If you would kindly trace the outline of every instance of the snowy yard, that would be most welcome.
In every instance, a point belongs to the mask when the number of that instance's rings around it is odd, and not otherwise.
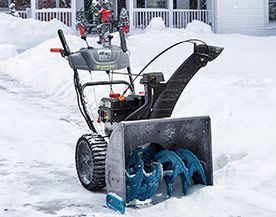
[[[223,35],[213,34],[206,24],[195,22],[185,30],[167,29],[157,22],[144,31],[135,32],[128,36],[127,40],[133,72],[137,72],[152,58],[161,51],[176,42],[192,38],[204,40],[208,44],[224,47],[223,53],[214,61],[200,71],[186,88],[177,105],[173,117],[183,117],[201,115],[210,115],[212,120],[213,161],[214,165],[214,187],[194,186],[185,197],[176,192],[171,198],[154,204],[146,204],[127,208],[126,216],[175,216],[179,217],[224,216],[229,217],[276,216],[276,139],[275,135],[276,125],[276,37],[254,37],[239,35]],[[61,46],[56,34],[58,27],[65,30],[71,50],[77,50],[86,44],[66,27],[56,21],[42,24],[38,21],[17,19],[0,14],[0,164],[0,216],[20,217],[25,216],[41,217],[68,216],[81,217],[88,216],[119,216],[114,211],[105,208],[105,193],[92,193],[85,190],[78,181],[74,161],[75,144],[78,138],[89,131],[77,108],[73,83],[73,74],[67,62],[58,55],[49,52],[49,48]],[[153,64],[147,71],[164,72],[166,80],[178,66],[192,51],[191,45],[185,44],[174,49]],[[98,72],[93,75],[95,79],[108,79],[105,74]],[[96,89],[95,93],[99,99],[106,90]],[[96,46],[96,38],[88,38],[90,44]],[[119,44],[118,36],[115,32],[114,44]],[[83,77],[90,80],[89,73],[83,72]],[[142,91],[142,87],[137,83],[137,88]]]

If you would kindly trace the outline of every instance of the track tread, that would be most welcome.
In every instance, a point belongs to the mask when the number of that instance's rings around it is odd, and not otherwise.
[[[92,191],[96,191],[100,190],[105,187],[105,162],[107,146],[107,142],[99,135],[94,133],[92,134],[86,134],[81,137],[80,138],[77,143],[76,152],[75,156],[77,173],[80,181],[83,186],[88,190]],[[85,184],[82,180],[80,176],[78,167],[77,162],[77,156],[78,144],[82,141],[86,142],[88,143],[91,150],[92,156],[93,166],[94,168],[91,182],[89,184]]]

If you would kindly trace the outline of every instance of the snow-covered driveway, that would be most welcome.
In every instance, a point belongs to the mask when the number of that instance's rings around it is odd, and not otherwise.
[[[209,32],[208,27],[196,23],[186,30],[163,29],[161,25],[153,26],[144,32],[130,36],[127,40],[134,72],[138,71],[156,54],[173,43],[190,38],[200,38],[210,44],[226,47],[220,57],[198,73],[181,96],[173,116],[210,115],[212,119],[214,174],[215,185],[211,187],[195,186],[185,197],[176,192],[172,198],[137,207],[127,208],[126,216],[166,216],[179,217],[224,216],[229,217],[276,216],[276,141],[275,137],[276,121],[276,76],[275,63],[276,37],[252,37],[237,35],[217,35]],[[82,134],[87,132],[87,128],[77,109],[71,71],[66,61],[60,57],[49,53],[49,48],[61,46],[57,38],[51,39],[46,38],[41,44],[29,48],[22,53],[0,62],[0,211],[0,216],[19,217],[46,217],[119,216],[105,207],[105,193],[92,193],[87,191],[80,185],[75,171],[74,158],[75,143]],[[165,72],[166,79],[177,66],[191,51],[191,47],[184,45],[163,57],[150,69]],[[67,35],[70,46],[73,50],[84,46],[84,42],[72,35]],[[96,95],[100,97],[105,89],[96,90]],[[95,73],[94,77],[105,79],[102,74]],[[114,43],[119,42],[116,33]],[[89,38],[91,43],[95,43],[95,39]],[[27,36],[23,34],[22,40]]]

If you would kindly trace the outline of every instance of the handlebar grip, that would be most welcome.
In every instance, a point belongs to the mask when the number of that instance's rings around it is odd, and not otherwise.
[[[67,56],[71,54],[70,50],[66,41],[63,31],[60,29],[58,31],[58,35],[62,44],[63,48],[64,48],[65,56]]]
[[[50,52],[55,53],[61,53],[62,49],[60,48],[52,48],[51,47]]]

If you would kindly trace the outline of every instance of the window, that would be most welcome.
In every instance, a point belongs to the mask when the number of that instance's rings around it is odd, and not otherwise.
[[[38,9],[47,8],[70,8],[71,2],[71,0],[38,0],[36,1],[37,7]]]
[[[8,7],[11,2],[10,0],[0,0],[0,8],[8,8]]]
[[[269,22],[276,22],[276,0],[269,0]]]
[[[25,10],[26,8],[30,8],[31,6],[31,0],[17,0],[12,2],[15,2],[16,8],[18,10]]]
[[[206,0],[190,0],[190,9],[207,9],[207,5]]]
[[[148,8],[167,8],[167,1],[165,0],[145,0],[145,7]]]

